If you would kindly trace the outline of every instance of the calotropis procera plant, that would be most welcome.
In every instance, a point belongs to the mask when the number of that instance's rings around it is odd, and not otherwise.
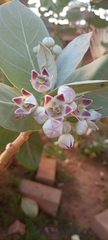
[[[21,4],[18,0],[11,1],[13,2],[3,4],[0,8],[0,65],[3,75],[3,80],[0,84],[0,149],[5,151],[1,154],[0,161],[2,167],[12,155],[16,153],[16,157],[22,164],[31,169],[35,169],[38,165],[42,152],[43,144],[38,131],[41,130],[50,138],[58,137],[58,145],[62,148],[67,149],[73,146],[74,143],[73,128],[76,129],[76,133],[80,135],[85,134],[89,127],[95,131],[99,129],[95,122],[97,120],[108,115],[108,109],[107,105],[108,99],[108,54],[83,67],[76,69],[90,45],[91,32],[79,36],[67,45],[63,50],[56,44],[54,40],[49,34],[42,20],[28,8]]]

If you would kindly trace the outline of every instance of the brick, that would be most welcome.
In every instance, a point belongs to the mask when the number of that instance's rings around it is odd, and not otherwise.
[[[56,172],[56,167],[57,161],[54,159],[49,158],[45,158],[43,157],[40,162],[36,176],[36,180],[39,182],[43,183],[47,185],[52,186],[54,185]]]
[[[97,236],[98,236],[100,240],[108,240],[108,209],[99,214],[95,216],[92,224],[92,229]]]
[[[22,235],[26,233],[26,228],[25,224],[24,224],[18,220],[16,220],[9,226],[8,230],[8,234],[14,234],[18,233]]]
[[[54,187],[47,186],[43,184],[32,181],[27,179],[23,179],[20,185],[19,190],[23,196],[30,198],[36,201],[39,206],[40,209],[49,214],[53,216],[56,216],[59,206],[61,198],[62,192],[60,189],[52,188]]]

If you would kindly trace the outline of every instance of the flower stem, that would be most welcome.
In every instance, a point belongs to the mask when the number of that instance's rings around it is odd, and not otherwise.
[[[13,160],[13,156],[15,155],[15,153],[19,152],[20,148],[21,147],[23,143],[29,139],[29,135],[30,135],[32,131],[30,130],[26,132],[21,132],[17,138],[11,143],[8,143],[6,147],[6,148],[2,154],[1,152],[0,159],[0,170],[2,171],[6,169],[8,169],[6,168],[10,165],[12,158]]]

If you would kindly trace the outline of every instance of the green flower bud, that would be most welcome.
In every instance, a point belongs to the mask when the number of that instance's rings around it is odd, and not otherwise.
[[[58,45],[54,45],[56,46],[53,46],[51,50],[53,54],[58,55],[62,52],[62,48]]]
[[[45,46],[49,48],[54,46],[55,44],[55,42],[53,38],[51,37],[45,37],[42,42]]]
[[[39,45],[35,47],[34,46],[33,51],[36,55],[37,54],[40,48],[40,45]]]

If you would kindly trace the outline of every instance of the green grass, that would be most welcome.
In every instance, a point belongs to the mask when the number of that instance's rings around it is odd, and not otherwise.
[[[18,187],[20,183],[21,179],[21,178],[15,175],[9,175],[7,176],[9,177],[4,179],[5,183],[4,185],[5,189],[2,189],[2,193],[0,196],[0,240],[51,240],[51,239],[45,236],[45,234],[44,230],[46,226],[52,225],[58,228],[60,236],[60,240],[69,240],[72,234],[79,234],[81,238],[81,240],[97,240],[97,238],[89,231],[84,232],[80,232],[80,230],[74,218],[70,219],[69,218],[66,213],[66,210],[62,204],[61,205],[57,215],[57,217],[52,217],[47,215],[40,211],[38,216],[37,217],[32,219],[24,214],[20,206],[21,198],[21,197],[18,191]],[[26,225],[26,232],[27,233],[22,236],[18,234],[13,235],[9,235],[7,234],[7,230],[10,224],[11,224],[17,219],[19,220]],[[57,173],[57,181],[59,182],[66,183],[74,180],[73,177],[68,174],[63,172],[62,170],[58,170]],[[32,173],[31,175],[32,179],[34,176]]]
[[[71,175],[70,175],[67,173],[59,169],[58,168],[56,175],[56,181],[60,183],[66,183],[72,181],[74,181],[74,177]]]

